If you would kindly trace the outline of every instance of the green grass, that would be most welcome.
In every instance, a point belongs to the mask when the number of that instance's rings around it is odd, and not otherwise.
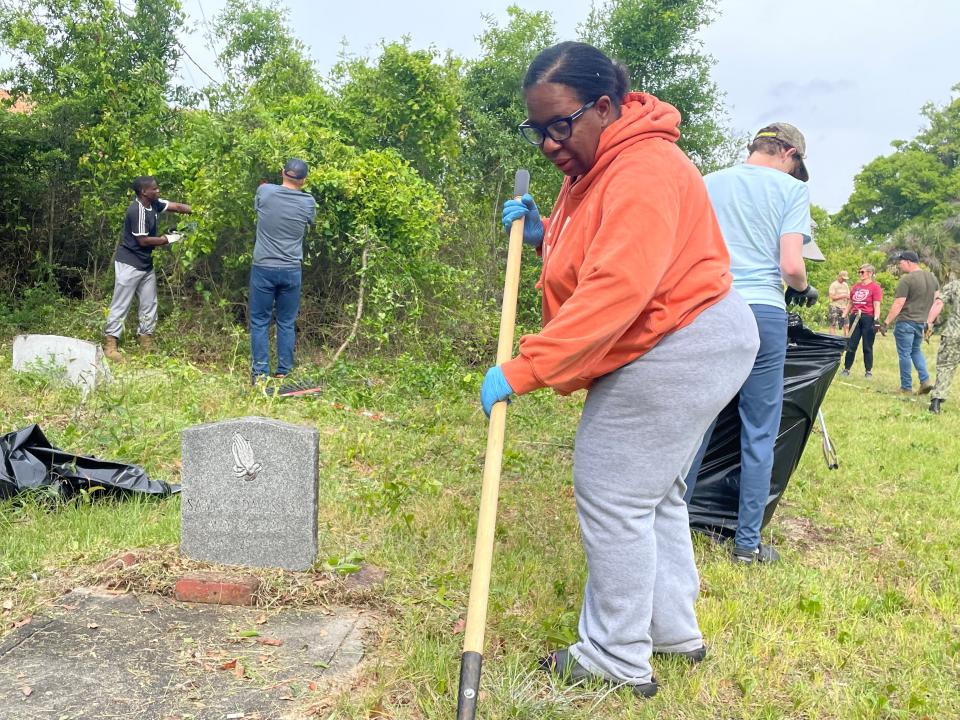
[[[827,471],[814,434],[766,536],[784,555],[779,566],[746,568],[731,565],[724,548],[698,538],[696,546],[703,587],[697,612],[712,653],[699,668],[662,660],[654,665],[663,690],[653,701],[635,701],[626,691],[572,690],[552,686],[535,668],[538,656],[573,637],[585,570],[573,505],[570,462],[581,397],[561,398],[543,391],[513,402],[508,419],[480,710],[482,718],[960,718],[960,396],[947,404],[941,417],[928,414],[926,399],[899,398],[893,337],[878,338],[875,379],[864,380],[860,363],[851,378],[836,378],[823,407],[842,466]],[[316,426],[321,436],[321,560],[358,554],[387,571],[386,586],[375,602],[385,620],[359,679],[339,694],[307,707],[323,718],[368,718],[376,707],[392,718],[447,718],[453,715],[462,638],[455,628],[465,613],[486,431],[476,397],[481,375],[450,364],[423,364],[407,358],[339,366],[324,375],[325,394],[296,400],[269,399],[249,392],[243,355],[227,354],[220,363],[197,368],[185,348],[170,345],[163,355],[132,359],[116,371],[116,382],[82,402],[78,392],[58,386],[47,377],[0,370],[0,432],[38,422],[56,446],[143,465],[154,478],[177,482],[180,430],[193,424],[253,414]],[[172,545],[178,541],[179,501],[175,500],[75,501],[53,510],[40,500],[0,503],[0,599],[14,605],[0,620],[5,634],[21,615],[41,609],[52,591],[44,578],[70,577],[120,550]],[[932,367],[937,340],[926,351]],[[9,338],[0,349],[9,359]]]

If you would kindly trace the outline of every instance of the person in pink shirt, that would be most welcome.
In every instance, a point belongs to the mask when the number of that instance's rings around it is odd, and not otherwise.
[[[849,312],[851,319],[851,331],[844,360],[844,368],[840,374],[848,377],[855,358],[857,348],[862,338],[865,378],[872,378],[873,356],[873,347],[883,294],[881,286],[874,281],[875,268],[870,264],[863,264],[858,271],[859,281],[850,289],[850,301]]]

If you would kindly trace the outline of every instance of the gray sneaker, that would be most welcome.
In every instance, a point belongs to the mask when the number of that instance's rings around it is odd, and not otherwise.
[[[757,548],[748,548],[734,547],[731,552],[731,557],[735,563],[749,564],[760,563],[769,564],[778,562],[780,557],[776,550],[772,547],[761,543]]]
[[[873,377],[873,375],[871,371],[866,371],[864,375],[865,378],[869,379]]]

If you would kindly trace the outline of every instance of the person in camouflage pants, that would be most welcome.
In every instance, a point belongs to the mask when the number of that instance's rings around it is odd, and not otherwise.
[[[960,362],[960,280],[954,279],[945,285],[941,290],[940,297],[931,308],[928,321],[928,328],[932,328],[932,324],[945,305],[949,306],[950,314],[942,331],[940,344],[936,360],[936,380],[929,409],[933,413],[939,414],[942,403],[946,401],[954,374]]]

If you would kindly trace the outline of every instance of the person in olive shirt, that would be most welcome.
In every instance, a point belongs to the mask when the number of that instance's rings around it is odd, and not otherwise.
[[[916,368],[920,382],[919,394],[927,394],[935,387],[930,380],[921,346],[929,313],[935,301],[940,297],[938,281],[932,273],[919,267],[919,256],[913,251],[906,250],[899,253],[897,259],[902,275],[895,292],[895,299],[884,323],[884,329],[896,320],[894,334],[899,361],[900,377],[900,393],[912,393],[912,365]]]
[[[120,360],[119,343],[125,319],[135,295],[138,299],[138,341],[144,350],[152,349],[158,309],[156,276],[153,269],[152,254],[156,247],[172,244],[182,237],[176,233],[158,234],[158,215],[163,212],[191,214],[191,206],[161,199],[156,179],[150,176],[139,176],[131,184],[136,196],[127,209],[124,220],[121,241],[114,256],[115,284],[104,332],[105,355],[112,360]]]

